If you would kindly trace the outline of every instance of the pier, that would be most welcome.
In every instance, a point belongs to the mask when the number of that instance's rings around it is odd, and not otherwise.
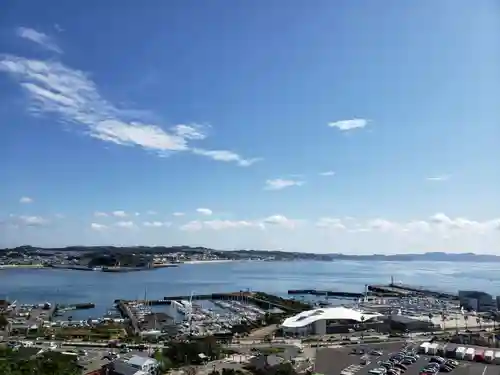
[[[127,301],[119,300],[115,301],[117,308],[120,312],[123,317],[129,319],[129,320],[133,334],[138,334],[140,331],[139,323],[136,317],[132,312],[129,307],[127,303]]]
[[[140,303],[146,305],[153,306],[170,305],[172,300],[136,300],[132,301],[118,300],[113,301],[115,302],[113,303],[118,304],[121,302],[128,303],[133,302]],[[186,298],[189,299],[189,297]]]

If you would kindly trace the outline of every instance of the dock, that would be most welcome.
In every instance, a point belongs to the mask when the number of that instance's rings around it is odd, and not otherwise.
[[[171,300],[167,300],[163,299],[164,300],[159,299],[161,300],[136,300],[132,301],[120,300],[115,300],[114,302],[115,304],[119,304],[121,302],[128,303],[133,302],[140,303],[145,305],[154,306],[169,305],[171,304]],[[189,299],[189,297],[186,298]]]

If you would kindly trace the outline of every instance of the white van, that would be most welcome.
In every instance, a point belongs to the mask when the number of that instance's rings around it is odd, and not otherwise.
[[[495,354],[493,350],[486,350],[484,353],[484,358],[485,362],[489,363],[493,363],[495,359]]]
[[[467,348],[465,354],[465,358],[468,360],[473,361],[475,356],[475,348]]]
[[[419,352],[423,354],[427,354],[428,352],[429,346],[432,345],[428,342],[425,342],[421,344],[419,348]]]
[[[456,359],[463,360],[465,358],[466,348],[464,347],[458,347],[456,350]]]

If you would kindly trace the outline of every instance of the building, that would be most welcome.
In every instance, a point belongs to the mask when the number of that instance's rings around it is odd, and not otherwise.
[[[392,330],[402,332],[423,332],[435,330],[438,327],[428,320],[419,319],[415,319],[407,316],[401,315],[391,315],[387,317],[388,327]]]
[[[108,366],[110,375],[155,375],[158,367],[158,362],[152,358],[135,355],[128,359],[124,360],[120,359],[114,361]]]
[[[305,311],[286,319],[281,326],[284,334],[303,335],[321,335],[337,333],[347,333],[350,329],[371,328],[375,328],[379,325],[383,324],[383,315],[376,313],[369,313],[358,310],[351,309],[343,307],[330,307]]]
[[[472,310],[479,312],[497,311],[497,301],[490,294],[480,291],[459,291],[458,294],[461,306],[465,309]]]

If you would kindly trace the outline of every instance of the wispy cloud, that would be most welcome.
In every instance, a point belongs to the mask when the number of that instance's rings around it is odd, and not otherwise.
[[[168,222],[152,221],[154,222],[145,221],[147,222],[143,222],[143,226],[148,227],[156,228],[165,227],[170,227],[172,223]]]
[[[348,131],[350,130],[363,128],[367,126],[368,124],[368,120],[364,119],[351,119],[349,120],[344,120],[333,122],[328,123],[328,126],[331,127],[339,129],[341,131]]]
[[[244,159],[239,155],[231,151],[225,150],[206,150],[197,148],[193,148],[191,151],[195,154],[204,156],[212,158],[214,160],[228,162],[234,162],[240,166],[244,167],[248,167],[257,162],[263,160],[260,158]]]
[[[449,175],[443,175],[431,176],[426,178],[427,181],[441,182],[449,180],[451,177],[451,175],[447,174]]]
[[[326,172],[322,172],[321,171],[320,176],[334,176],[336,173],[333,171],[324,171]]]
[[[304,181],[299,180],[287,179],[283,179],[277,178],[279,179],[270,179],[265,182],[265,190],[282,190],[282,189],[294,186],[300,186],[304,184]]]
[[[28,227],[43,226],[50,224],[50,222],[48,219],[38,216],[16,215],[10,215],[10,219],[9,222],[14,225],[17,226],[24,226]]]
[[[177,217],[186,215],[182,212],[174,212],[172,215]]]
[[[25,196],[26,197],[21,197],[19,201],[20,203],[25,204],[29,204],[33,202],[33,199],[29,197]]]
[[[53,40],[52,38],[47,35],[43,33],[30,28],[20,27],[16,30],[16,34],[20,37],[31,41],[50,51],[58,53],[62,53],[62,51]]]
[[[207,137],[207,125],[191,124],[187,125],[183,124],[174,126],[168,130],[151,121],[151,116],[144,116],[144,112],[131,108],[119,108],[101,96],[97,86],[85,72],[71,68],[58,61],[35,60],[11,55],[0,55],[0,72],[6,73],[15,78],[21,87],[31,99],[30,112],[35,115],[56,114],[64,124],[75,125],[73,128],[102,141],[119,145],[139,147],[162,156],[167,156],[174,152],[189,152],[223,162],[231,162],[243,167],[249,166],[261,159],[255,158],[247,159],[232,151],[226,150],[210,150],[192,146],[190,142],[199,142]]]
[[[96,231],[102,231],[108,229],[108,226],[102,224],[96,223],[91,223],[91,229],[95,230]]]
[[[120,221],[114,224],[118,227],[130,229],[130,228],[134,228],[135,226],[134,222],[130,221]]]
[[[213,211],[211,209],[205,208],[198,208],[196,211],[201,214],[204,215],[208,216],[212,215]]]

